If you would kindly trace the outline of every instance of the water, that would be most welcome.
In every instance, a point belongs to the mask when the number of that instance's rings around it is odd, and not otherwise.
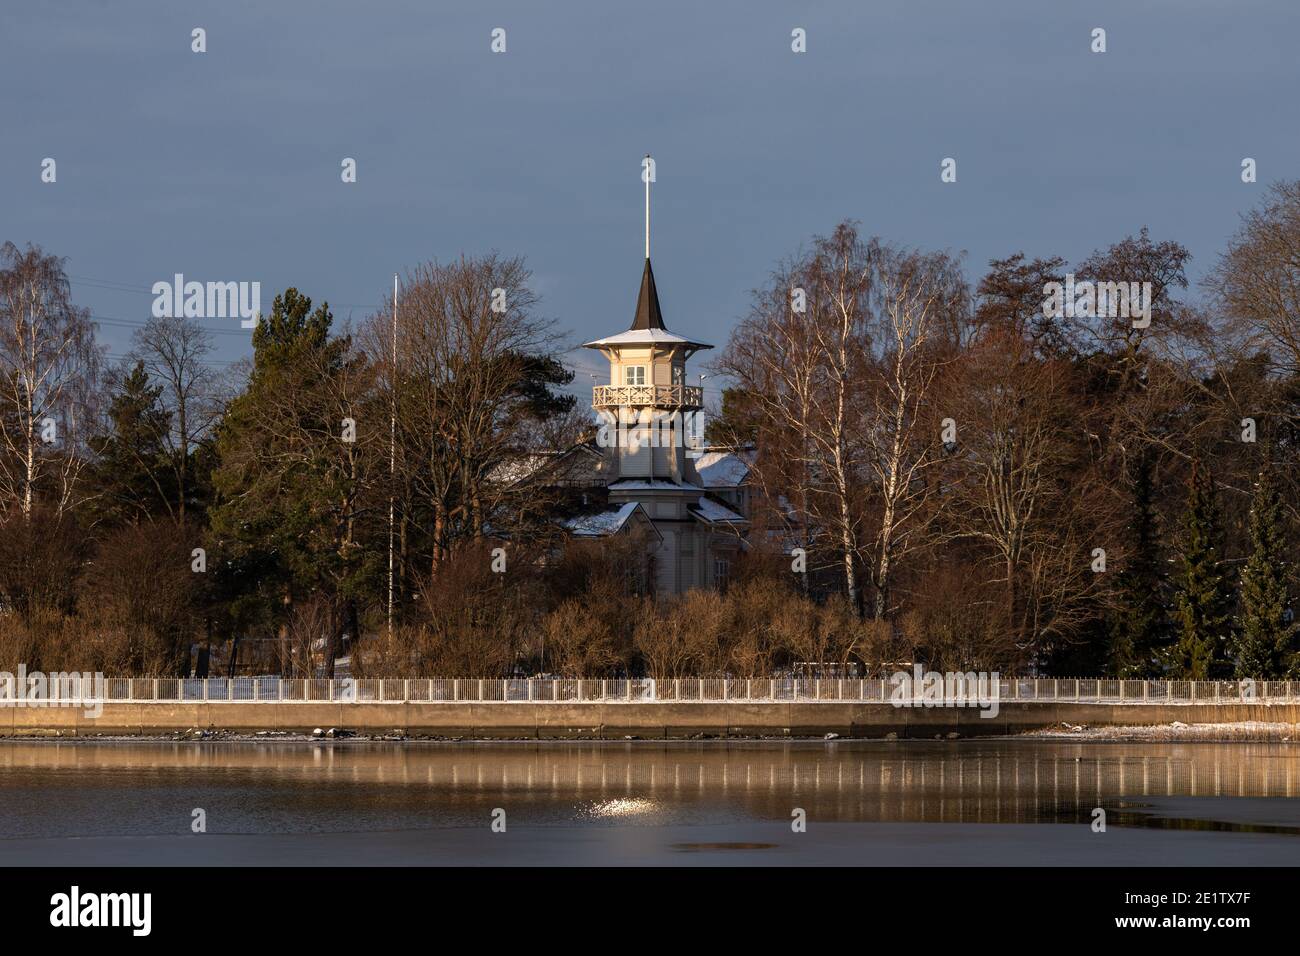
[[[1026,862],[1045,853],[1050,861],[1112,863],[1174,849],[1170,862],[1215,864],[1246,851],[1259,863],[1300,861],[1300,746],[1257,743],[1092,743],[1005,741],[607,743],[135,742],[0,741],[0,850],[11,863],[180,862],[206,863],[345,862],[784,862]],[[1089,825],[1098,806],[1107,810],[1107,834],[1095,834]],[[494,834],[489,825],[496,809],[506,811],[507,834]],[[794,834],[790,823],[796,807],[806,812],[807,833]],[[204,811],[206,834],[191,831],[195,808]]]

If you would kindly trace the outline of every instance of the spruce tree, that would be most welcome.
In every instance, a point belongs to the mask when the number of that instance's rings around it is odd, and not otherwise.
[[[1166,578],[1157,539],[1158,521],[1153,501],[1152,475],[1153,465],[1150,453],[1144,451],[1135,463],[1132,481],[1132,513],[1128,524],[1129,554],[1117,578],[1118,609],[1112,621],[1110,651],[1112,673],[1121,678],[1142,678],[1155,676],[1157,655],[1169,640],[1169,623],[1167,611],[1162,599],[1166,588]]]
[[[1236,645],[1236,676],[1243,678],[1278,679],[1286,675],[1295,650],[1296,625],[1288,619],[1286,540],[1282,499],[1270,472],[1267,468],[1260,476],[1255,486],[1250,515],[1250,531],[1251,553],[1241,573],[1241,613],[1238,623]]]
[[[1222,536],[1212,480],[1207,472],[1194,465],[1189,486],[1188,506],[1183,519],[1182,564],[1180,590],[1177,596],[1176,613],[1179,635],[1167,658],[1171,677],[1188,680],[1202,680],[1226,676],[1227,651],[1230,647],[1232,594],[1222,566]]]

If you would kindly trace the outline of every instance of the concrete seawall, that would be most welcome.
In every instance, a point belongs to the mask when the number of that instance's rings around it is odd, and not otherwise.
[[[252,734],[262,731],[310,733],[316,728],[341,728],[360,734],[400,733],[416,737],[496,739],[674,739],[697,737],[821,737],[829,733],[858,738],[913,738],[997,736],[1071,724],[1093,727],[1243,722],[1300,723],[1300,704],[1102,704],[1018,701],[1002,702],[996,717],[986,719],[977,708],[896,708],[888,703],[800,702],[646,702],[272,703],[219,703],[105,702],[97,719],[74,707],[0,707],[0,736],[166,735],[194,729]]]

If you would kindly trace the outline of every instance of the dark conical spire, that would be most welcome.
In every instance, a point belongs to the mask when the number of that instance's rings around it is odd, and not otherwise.
[[[631,330],[647,330],[654,329],[665,330],[650,260],[647,256],[645,263],[635,316]]]

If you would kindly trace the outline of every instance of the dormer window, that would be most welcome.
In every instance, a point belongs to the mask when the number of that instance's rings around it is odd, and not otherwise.
[[[625,369],[625,384],[631,386],[641,386],[645,384],[646,378],[645,376],[646,370],[645,366],[627,366]]]

